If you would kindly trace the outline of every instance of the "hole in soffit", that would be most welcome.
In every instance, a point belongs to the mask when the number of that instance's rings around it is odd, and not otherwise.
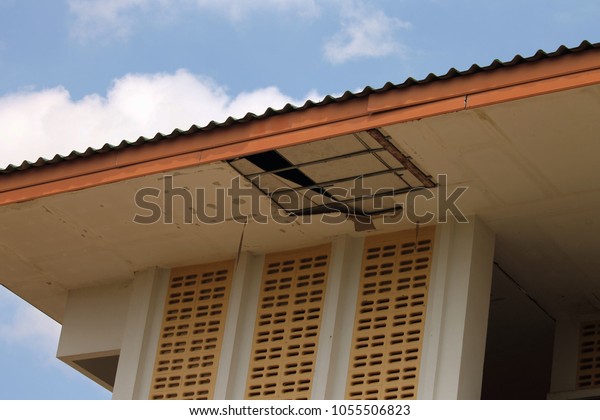
[[[348,135],[254,154],[228,161],[233,168],[273,201],[275,205],[289,214],[301,216],[338,212],[356,216],[372,216],[397,211],[399,206],[393,197],[415,189],[430,188],[436,186],[430,176],[421,171],[413,162],[392,143],[391,138],[376,129]]]

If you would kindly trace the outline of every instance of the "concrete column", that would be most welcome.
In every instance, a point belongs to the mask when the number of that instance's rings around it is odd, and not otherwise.
[[[328,277],[328,281],[323,309],[314,377],[312,388],[311,399],[344,399],[347,373],[350,355],[353,327],[360,276],[364,238],[352,238],[347,235],[336,240],[332,245],[332,255]]]
[[[480,399],[492,275],[495,235],[478,217],[470,217],[468,223],[451,222],[437,225],[429,292],[419,383],[418,399]]]
[[[243,332],[240,329],[240,325],[243,325],[246,314],[243,311],[246,299],[249,292],[247,285],[249,277],[256,275],[257,268],[255,263],[257,258],[247,252],[240,254],[232,280],[226,320],[224,328],[223,339],[214,393],[214,399],[221,400],[227,398],[227,392],[229,385],[229,379],[232,374],[232,367],[236,364],[234,355],[239,356],[236,351],[236,345],[239,345],[238,335],[242,336]],[[262,263],[259,268],[262,269]],[[258,300],[258,293],[256,297]]]
[[[147,399],[150,391],[155,356],[159,338],[163,311],[169,279],[169,270],[154,267],[135,274],[132,286],[131,296],[125,324],[119,360],[113,393],[113,399]]]
[[[252,343],[264,262],[264,255],[256,256],[245,252],[241,257],[234,276],[225,328],[221,357],[215,392],[215,399],[244,399],[251,354],[252,350]]]
[[[552,370],[551,383],[551,393],[566,392],[576,390],[576,377],[579,348],[579,333],[580,321],[572,319],[563,319],[556,322],[555,329]]]
[[[577,389],[577,379],[578,365],[580,354],[580,338],[582,323],[590,321],[597,321],[600,317],[600,313],[574,317],[564,317],[557,320],[555,327],[552,370],[550,391],[548,395],[548,399],[596,399],[600,398],[600,389],[596,388],[591,388]]]

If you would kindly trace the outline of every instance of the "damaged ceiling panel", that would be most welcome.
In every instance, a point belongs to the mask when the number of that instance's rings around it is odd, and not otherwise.
[[[369,216],[397,210],[397,203],[390,197],[408,192],[413,189],[430,188],[436,186],[431,178],[414,165],[410,159],[393,145],[390,138],[377,129],[250,155],[229,161],[231,166],[274,202],[280,208],[290,214],[305,215],[339,212],[351,215]]]

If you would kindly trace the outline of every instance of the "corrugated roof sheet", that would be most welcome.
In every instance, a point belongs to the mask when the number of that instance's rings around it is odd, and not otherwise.
[[[561,45],[556,51],[548,53],[540,49],[532,56],[525,58],[517,54],[512,60],[503,62],[497,59],[489,65],[484,67],[474,64],[468,69],[462,71],[452,68],[445,74],[439,76],[431,73],[423,79],[417,80],[411,77],[399,84],[389,82],[379,88],[365,87],[362,91],[354,93],[349,91],[344,92],[341,96],[335,97],[328,95],[318,103],[308,100],[301,106],[295,106],[289,103],[280,109],[269,108],[263,113],[259,115],[248,113],[242,118],[228,118],[222,122],[213,121],[202,127],[195,125],[186,130],[176,129],[169,134],[157,133],[153,138],[141,137],[134,141],[123,140],[118,145],[106,144],[100,148],[88,148],[82,152],[74,151],[65,156],[57,155],[50,159],[40,158],[34,162],[25,161],[19,165],[10,165],[0,171],[0,175],[28,169],[34,167],[38,167],[90,156],[116,150],[162,141],[181,136],[249,122],[268,118],[272,116],[298,111],[363,97],[372,94],[410,87],[416,85],[421,85],[433,82],[495,70],[499,68],[516,66],[520,64],[534,62],[554,57],[561,56],[593,49],[600,49],[600,43],[592,43],[584,40],[579,46],[571,48]]]

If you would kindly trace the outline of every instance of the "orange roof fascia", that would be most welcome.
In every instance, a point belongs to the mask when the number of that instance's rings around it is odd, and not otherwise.
[[[181,136],[155,143],[150,143],[11,173],[1,176],[0,195],[0,206],[154,174],[328,138],[393,124],[565,90],[600,83],[600,50],[594,49],[538,61],[421,84],[273,116],[266,118]]]

